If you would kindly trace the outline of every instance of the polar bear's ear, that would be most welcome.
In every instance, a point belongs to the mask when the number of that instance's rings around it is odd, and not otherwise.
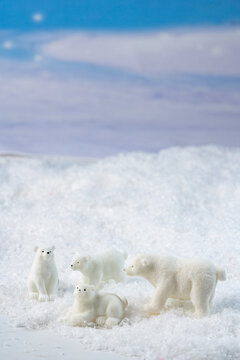
[[[143,266],[148,266],[149,265],[149,261],[148,260],[143,258],[141,262]]]
[[[36,246],[34,248],[34,252],[37,252],[39,248],[40,247]]]
[[[51,249],[53,252],[55,250],[55,246],[52,246]]]

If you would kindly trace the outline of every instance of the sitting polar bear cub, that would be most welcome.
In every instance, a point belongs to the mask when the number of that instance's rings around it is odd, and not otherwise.
[[[82,256],[78,254],[75,255],[72,262],[71,267],[74,270],[80,271],[84,277],[83,282],[86,283],[97,286],[101,286],[101,283],[107,282],[110,280],[114,280],[117,282],[123,282],[125,279],[124,265],[127,254],[114,249],[103,252],[96,256]]]
[[[40,301],[54,300],[58,287],[58,274],[54,259],[54,246],[50,248],[43,248],[35,247],[34,251],[36,252],[35,258],[32,266],[28,280],[28,290],[30,298],[39,300]]]
[[[69,315],[71,323],[75,326],[83,326],[95,321],[98,325],[102,326],[104,325],[110,328],[120,323],[124,316],[126,307],[127,307],[128,303],[125,298],[121,298],[115,294],[108,293],[104,292],[97,292],[94,286],[85,284],[76,285],[74,293],[74,303]]]
[[[162,310],[168,298],[174,298],[184,300],[191,300],[192,303],[195,309],[195,314],[198,316],[208,315],[210,306],[215,292],[215,288],[218,280],[222,281],[226,280],[226,275],[224,270],[218,269],[209,261],[198,259],[189,259],[181,260],[171,256],[145,255],[137,255],[132,261],[130,266],[126,270],[127,274],[131,276],[141,276],[148,280],[156,289],[156,291],[150,303],[145,305],[144,309],[146,312],[151,314],[158,313]]]

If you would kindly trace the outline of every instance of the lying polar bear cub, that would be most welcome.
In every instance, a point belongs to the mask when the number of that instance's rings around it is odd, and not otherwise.
[[[83,282],[94,285],[98,287],[103,283],[107,282],[110,280],[114,280],[117,282],[123,282],[125,279],[124,265],[127,254],[114,249],[110,249],[95,256],[85,256],[77,254],[74,257],[71,265],[71,269],[79,271],[84,275]]]
[[[151,255],[137,255],[132,261],[130,266],[126,270],[127,274],[131,276],[141,276],[148,280],[156,289],[156,291],[150,303],[145,305],[144,309],[146,312],[151,314],[158,313],[162,310],[168,298],[174,298],[184,300],[191,300],[192,303],[195,309],[195,314],[198,316],[208,315],[211,303],[214,296],[217,280],[226,280],[226,275],[224,270],[218,269],[209,261],[198,259],[189,259],[181,260],[171,256]]]
[[[54,300],[58,287],[58,274],[54,258],[54,251],[55,247],[47,248],[40,248],[36,246],[34,250],[36,253],[35,257],[30,273],[28,280],[28,290],[30,298],[35,299],[41,301]]]
[[[74,302],[73,306],[68,315],[72,325],[77,326],[82,326],[87,325],[92,322],[96,322],[100,326],[106,325],[105,326],[110,328],[120,323],[124,316],[126,308],[128,304],[127,300],[116,295],[111,293],[101,292],[97,292],[93,285],[84,284],[76,285],[74,293]]]

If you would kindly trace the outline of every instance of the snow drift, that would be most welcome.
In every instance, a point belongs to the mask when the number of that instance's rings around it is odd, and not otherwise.
[[[89,349],[112,350],[128,356],[134,356],[144,359],[176,359],[180,360],[223,359],[237,359],[240,355],[240,284],[239,280],[240,230],[240,150],[211,147],[196,148],[174,148],[155,154],[136,153],[109,158],[88,164],[73,160],[53,158],[24,158],[0,157],[0,207],[1,211],[0,224],[1,251],[0,266],[0,311],[8,316],[13,324],[31,329],[46,328],[77,339]],[[146,317],[141,313],[141,308],[153,291],[150,285],[142,279],[131,279],[125,284],[111,284],[107,287],[128,298],[129,304],[128,318],[120,326],[108,331],[92,328],[72,328],[64,322],[63,316],[73,301],[73,284],[79,274],[71,271],[70,264],[75,251],[93,252],[112,246],[126,250],[130,256],[140,252],[156,251],[184,257],[199,256],[208,258],[227,270],[228,280],[218,284],[211,316],[203,319],[193,319],[191,304],[168,301],[167,311],[158,316]],[[60,284],[59,296],[55,302],[38,303],[28,299],[26,283],[34,254],[33,247],[38,244],[55,245],[56,262],[59,270]]]

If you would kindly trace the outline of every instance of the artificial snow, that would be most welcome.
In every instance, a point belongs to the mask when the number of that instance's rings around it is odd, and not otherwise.
[[[74,159],[48,158],[0,157],[0,207],[1,211],[0,224],[1,251],[0,268],[0,312],[8,316],[12,324],[30,329],[47,329],[78,340],[88,349],[116,351],[121,354],[149,360],[156,359],[198,360],[207,359],[240,359],[240,277],[239,273],[240,237],[240,150],[212,147],[187,148],[174,148],[162,151],[158,154],[133,153],[105,159],[87,164]],[[165,253],[181,257],[206,257],[227,271],[227,281],[218,283],[211,316],[201,319],[193,318],[191,304],[169,300],[166,311],[157,316],[146,317],[142,312],[142,307],[152,294],[154,290],[148,282],[139,278],[129,278],[126,284],[108,284],[107,289],[126,296],[129,302],[127,317],[120,326],[110,330],[91,327],[83,328],[72,327],[65,321],[64,316],[73,302],[73,285],[81,274],[69,269],[74,252],[95,253],[111,246],[126,250],[130,257],[143,252],[153,252]],[[55,257],[60,279],[59,297],[53,302],[41,303],[28,299],[26,282],[34,256],[34,245],[56,245]]]

